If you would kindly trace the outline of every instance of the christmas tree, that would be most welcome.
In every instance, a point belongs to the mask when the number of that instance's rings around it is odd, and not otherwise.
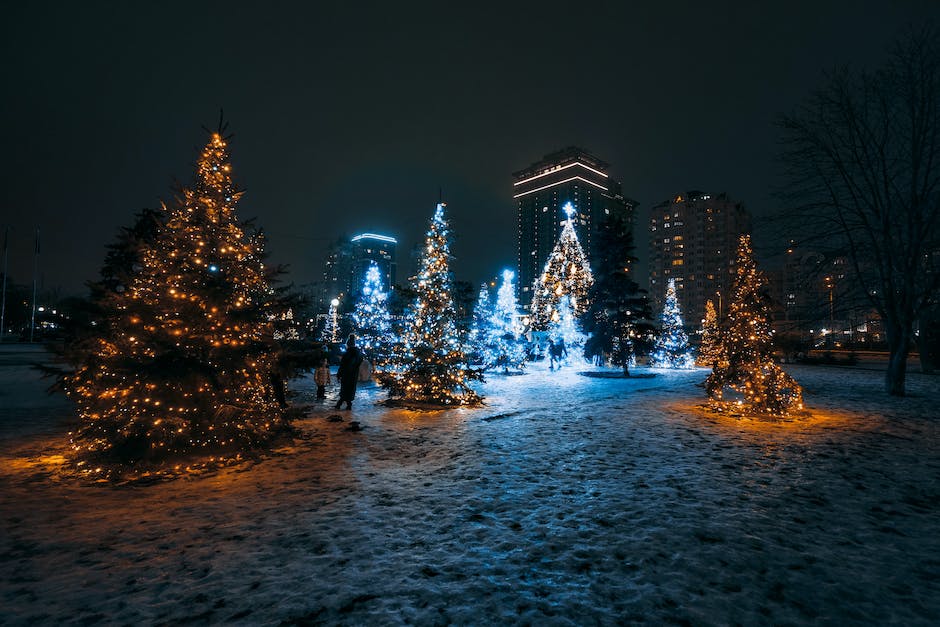
[[[594,275],[595,281],[589,294],[590,308],[582,319],[584,330],[590,334],[585,344],[585,356],[594,359],[602,364],[608,356],[614,364],[621,367],[625,376],[629,376],[629,368],[634,359],[635,349],[648,349],[648,339],[653,332],[651,307],[645,293],[631,277],[631,267],[636,260],[633,254],[634,246],[631,225],[625,213],[611,212],[600,226],[596,238],[597,262]]]
[[[538,331],[547,330],[552,320],[556,317],[558,301],[564,296],[568,296],[575,315],[579,318],[587,311],[589,291],[594,282],[591,270],[574,228],[574,219],[575,211],[570,201],[563,208],[568,218],[564,223],[562,231],[556,244],[546,263],[542,274],[535,279],[533,286],[533,297],[530,308],[532,329]]]
[[[769,298],[766,293],[766,279],[758,270],[754,259],[749,236],[743,235],[740,240],[737,253],[731,303],[721,332],[720,355],[713,363],[713,370],[706,382],[706,391],[717,407],[724,407],[725,387],[742,396],[734,403],[755,414],[785,415],[792,410],[802,408],[802,394],[800,386],[776,364],[773,356]]]
[[[339,299],[335,298],[331,300],[327,315],[321,336],[320,342],[336,344],[339,340],[340,323],[339,320],[339,307],[340,303]]]
[[[372,262],[366,272],[361,293],[357,301],[353,319],[358,337],[358,345],[372,361],[373,368],[378,371],[384,370],[390,357],[394,343],[391,327],[391,320],[387,304],[388,294],[383,288],[380,271],[376,263]]]
[[[483,364],[489,347],[490,325],[494,313],[487,284],[484,281],[481,285],[477,300],[473,310],[473,317],[469,334],[469,358],[472,363]]]
[[[565,294],[559,301],[552,319],[549,325],[549,335],[556,341],[560,339],[564,341],[567,350],[570,354],[576,349],[583,347],[586,337],[580,330],[580,326],[572,306],[570,297]]]
[[[655,343],[653,351],[650,356],[650,365],[657,368],[690,369],[694,367],[694,359],[684,327],[675,287],[675,280],[671,278],[668,281],[661,321],[661,329]]]
[[[114,271],[115,255],[109,255],[104,280],[92,294],[104,315],[93,334],[75,343],[67,353],[75,370],[60,380],[65,391],[77,404],[82,423],[73,436],[74,451],[85,462],[102,462],[108,467],[198,457],[219,461],[268,443],[285,425],[272,381],[277,378],[277,345],[273,338],[273,320],[285,312],[271,286],[272,272],[263,266],[263,236],[238,220],[234,209],[242,195],[232,180],[227,144],[220,132],[212,134],[198,161],[194,183],[157,219],[147,218],[146,236],[135,239],[137,250],[124,250],[123,270]]]
[[[711,300],[707,300],[705,307],[705,317],[703,321],[701,345],[699,349],[698,362],[704,366],[712,366],[720,356],[721,347],[720,330],[716,310]]]
[[[444,215],[445,203],[439,203],[432,218],[414,287],[417,297],[410,311],[410,323],[395,358],[396,370],[382,382],[392,396],[410,402],[444,405],[477,404],[483,399],[467,385],[470,380],[483,378],[480,374],[465,367],[466,358],[460,346],[455,320],[456,314],[452,293],[452,279],[449,267],[449,240],[448,225]]]
[[[520,334],[522,329],[519,320],[518,307],[515,291],[514,279],[515,273],[510,270],[504,270],[487,335],[485,364],[489,368],[501,368],[507,373],[510,369],[519,370],[523,369],[526,359],[526,351]]]

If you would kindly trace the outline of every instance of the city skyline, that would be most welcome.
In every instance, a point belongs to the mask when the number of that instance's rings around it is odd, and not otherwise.
[[[646,224],[652,205],[686,188],[730,193],[761,218],[780,206],[771,194],[778,176],[775,116],[793,109],[823,82],[824,70],[847,63],[863,67],[880,64],[890,44],[906,27],[940,15],[940,7],[927,2],[871,3],[754,7],[732,3],[718,8],[679,3],[669,9],[605,7],[571,16],[548,3],[535,12],[508,6],[495,15],[482,8],[456,19],[456,12],[399,11],[393,30],[380,10],[352,14],[334,7],[313,14],[299,8],[293,21],[197,6],[178,13],[171,7],[59,7],[46,13],[25,5],[12,8],[3,45],[10,64],[11,97],[1,104],[7,124],[2,167],[8,181],[0,195],[0,226],[11,226],[10,276],[22,284],[31,280],[34,228],[42,226],[41,273],[45,286],[79,294],[85,281],[96,278],[106,247],[139,210],[171,198],[174,178],[185,183],[206,126],[214,127],[221,107],[231,125],[234,175],[246,193],[240,206],[266,230],[271,262],[290,265],[288,280],[303,284],[316,276],[328,245],[340,235],[365,230],[395,234],[405,252],[423,237],[424,222],[443,188],[453,222],[456,277],[476,283],[516,264],[516,213],[511,196],[511,173],[564,146],[580,145],[609,161],[625,195],[638,201],[637,225]],[[550,36],[536,52],[518,38],[523,32],[572,33],[570,38]],[[646,229],[635,229],[638,256],[645,262]],[[158,40],[171,31],[177,44],[169,48],[137,43]],[[219,62],[208,69],[195,59],[209,52]],[[203,47],[206,24],[213,24],[213,48]],[[759,255],[767,241],[759,230],[754,241]],[[624,23],[632,25],[629,47],[622,40]]]

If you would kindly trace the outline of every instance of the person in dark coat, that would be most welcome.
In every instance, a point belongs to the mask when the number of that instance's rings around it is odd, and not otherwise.
[[[346,350],[342,357],[337,373],[337,377],[340,382],[340,396],[334,408],[341,409],[343,402],[347,403],[347,409],[351,410],[352,404],[355,394],[359,376],[359,369],[363,359],[361,351],[356,347],[355,342],[356,338],[355,334],[350,334],[346,343]]]

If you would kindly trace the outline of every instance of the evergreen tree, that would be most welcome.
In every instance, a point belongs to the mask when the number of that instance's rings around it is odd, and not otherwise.
[[[493,307],[490,301],[489,288],[485,282],[481,284],[477,300],[473,310],[473,318],[469,334],[469,357],[472,363],[483,364],[488,350],[490,324],[494,314]]]
[[[569,354],[573,353],[575,349],[583,347],[586,337],[580,330],[580,326],[572,306],[570,297],[566,295],[559,300],[552,320],[549,325],[549,335],[555,339],[563,339]]]
[[[684,327],[675,287],[675,279],[669,278],[661,320],[661,329],[655,343],[653,351],[650,356],[650,366],[658,368],[683,369],[690,369],[694,367],[694,359]]]
[[[510,270],[504,270],[487,335],[486,358],[485,364],[489,368],[501,368],[507,373],[510,369],[523,370],[526,359],[526,352],[520,334],[522,330],[519,318],[517,299],[515,295],[514,272]]]
[[[214,132],[199,158],[194,182],[161,216],[145,214],[109,254],[102,279],[92,294],[105,317],[93,336],[75,344],[68,354],[75,371],[62,377],[61,386],[77,404],[82,423],[72,439],[76,454],[86,460],[120,463],[157,462],[170,458],[198,454],[224,459],[267,443],[285,425],[272,383],[278,368],[272,318],[284,312],[271,285],[272,273],[263,264],[263,239],[260,233],[238,220],[234,209],[242,194],[233,183],[226,139]]]
[[[531,327],[537,331],[546,330],[556,316],[558,303],[562,296],[570,297],[570,304],[577,317],[582,316],[589,306],[589,293],[594,281],[590,266],[578,239],[573,220],[575,210],[569,201],[564,207],[567,217],[558,240],[544,267],[543,272],[533,283],[533,297],[530,308],[531,312]]]
[[[439,203],[432,219],[414,288],[418,296],[410,309],[409,325],[396,356],[396,371],[382,381],[391,396],[407,401],[445,405],[476,404],[483,399],[470,388],[468,382],[474,379],[482,379],[482,375],[465,367],[466,359],[459,342],[455,320],[456,315],[452,293],[452,279],[449,267],[449,242],[448,225],[444,215],[445,204]]]
[[[702,341],[699,350],[699,363],[704,366],[712,366],[720,356],[721,347],[720,332],[716,310],[712,301],[707,299],[705,307],[705,317],[703,321],[702,336]]]
[[[321,336],[321,342],[334,344],[339,342],[340,332],[340,316],[339,311],[340,301],[337,297],[331,300]]]
[[[773,356],[769,298],[766,293],[766,279],[758,270],[754,260],[749,235],[743,235],[740,239],[735,265],[735,276],[732,288],[732,297],[726,321],[722,326],[720,357],[714,361],[712,372],[706,381],[706,390],[710,398],[719,404],[723,401],[725,388],[729,388],[743,397],[738,403],[751,412],[783,416],[793,409],[802,409],[802,395],[800,386],[776,364]]]
[[[629,368],[634,359],[635,349],[647,347],[649,337],[653,332],[651,307],[645,293],[631,277],[631,266],[635,263],[632,227],[626,215],[613,211],[601,225],[596,239],[597,263],[594,276],[595,280],[589,295],[590,307],[582,319],[584,330],[590,334],[585,344],[585,356],[603,361],[607,355],[615,365],[622,367],[625,376],[629,376]]]
[[[395,340],[391,330],[391,320],[387,304],[388,294],[383,288],[380,271],[376,263],[372,262],[366,272],[362,289],[357,302],[353,318],[358,338],[358,345],[372,361],[373,368],[378,371],[383,371],[391,355]]]

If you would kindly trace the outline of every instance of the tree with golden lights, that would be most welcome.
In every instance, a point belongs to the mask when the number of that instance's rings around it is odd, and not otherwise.
[[[701,366],[712,366],[720,354],[721,347],[720,336],[720,329],[716,310],[713,303],[709,298],[705,305],[705,316],[703,321],[702,334],[702,339],[698,354],[698,360]]]
[[[411,403],[453,406],[479,403],[482,399],[469,385],[469,380],[482,380],[482,375],[466,367],[466,356],[461,347],[456,324],[456,310],[452,293],[452,278],[449,266],[449,239],[448,224],[444,214],[445,204],[439,203],[432,218],[418,272],[413,284],[416,297],[408,316],[409,324],[395,354],[395,368],[381,381],[392,397]]]
[[[720,408],[730,401],[750,413],[780,416],[802,407],[802,394],[800,386],[774,362],[769,299],[766,293],[767,281],[756,265],[749,235],[744,235],[740,238],[736,259],[731,301],[721,334],[719,355],[712,365],[713,370],[706,381],[706,389],[710,399]],[[730,389],[737,399],[725,397],[726,389]]]
[[[530,307],[532,329],[539,331],[547,330],[552,323],[559,320],[558,305],[562,297],[567,296],[575,317],[580,319],[589,308],[589,293],[594,282],[592,272],[585,253],[578,239],[574,226],[575,209],[569,201],[563,208],[567,217],[555,246],[548,258],[541,275],[535,279],[533,286],[533,296]]]
[[[165,206],[157,219],[147,215],[152,232],[136,239],[136,250],[123,250],[122,272],[109,271],[93,295],[102,318],[91,334],[75,342],[66,353],[75,370],[62,378],[61,385],[78,406],[82,426],[72,435],[75,452],[85,462],[143,465],[177,459],[215,461],[237,457],[241,452],[265,445],[286,425],[278,402],[277,345],[273,338],[274,320],[282,312],[272,284],[273,272],[263,264],[263,237],[256,229],[238,220],[235,209],[242,195],[233,182],[226,138],[219,131],[211,135],[198,160],[194,181],[170,206]],[[107,264],[114,265],[113,249]]]

